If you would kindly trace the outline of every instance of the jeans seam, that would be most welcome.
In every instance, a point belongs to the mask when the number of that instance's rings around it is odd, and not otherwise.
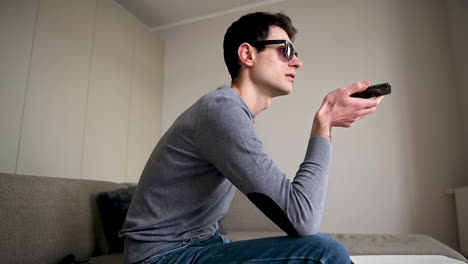
[[[320,260],[314,259],[315,258],[305,257],[285,257],[281,258],[269,258],[255,259],[251,259],[244,262],[242,263],[259,262],[273,261],[284,260],[311,260],[317,262],[321,264],[323,264],[324,263]]]
[[[141,263],[141,264],[152,263],[149,261],[153,261],[155,258],[162,257],[179,250],[190,246],[192,242],[191,238],[188,242],[182,242],[182,246],[180,247],[175,248],[163,253],[157,254],[151,256],[147,259],[142,262]]]

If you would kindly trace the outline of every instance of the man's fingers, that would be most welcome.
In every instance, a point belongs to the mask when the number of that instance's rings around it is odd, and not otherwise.
[[[365,109],[364,109],[360,111],[360,116],[363,117],[369,114],[375,113],[376,110],[377,112],[377,107],[373,107]]]
[[[379,105],[382,100],[383,100],[384,96],[380,95],[382,96],[377,96],[379,97],[375,98],[378,102]]]
[[[376,112],[376,108],[383,98],[382,96],[367,99],[350,97],[349,94],[350,94],[364,90],[370,85],[370,81],[364,81],[360,82],[357,82],[351,85],[335,90],[326,96],[322,105],[325,112],[329,114],[329,125],[337,127],[349,127],[354,123],[360,120],[366,116],[375,112]]]
[[[376,98],[367,99],[357,98],[353,98],[351,99],[356,99],[358,102],[359,100],[359,106],[362,108],[367,109],[375,107],[383,100],[383,96],[380,96]]]
[[[358,82],[351,84],[353,85],[347,86],[349,87],[348,91],[352,94],[357,92],[361,92],[365,90],[370,85],[370,81],[366,80],[364,81]]]
[[[374,108],[364,109],[360,110],[355,117],[350,117],[339,124],[338,126],[347,127],[349,127],[354,123],[362,119],[366,116],[375,112],[376,112],[376,107],[372,107]]]

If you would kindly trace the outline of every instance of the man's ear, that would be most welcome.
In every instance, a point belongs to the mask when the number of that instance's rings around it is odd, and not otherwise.
[[[255,55],[254,47],[247,43],[243,43],[239,46],[238,51],[238,56],[240,63],[245,65],[249,67],[253,65],[255,58],[256,53]]]

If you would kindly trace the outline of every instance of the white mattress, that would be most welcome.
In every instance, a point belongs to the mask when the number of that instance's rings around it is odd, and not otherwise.
[[[377,264],[375,263],[382,264],[465,264],[464,262],[443,256],[437,255],[364,255],[362,256],[351,256],[352,261],[356,264]]]

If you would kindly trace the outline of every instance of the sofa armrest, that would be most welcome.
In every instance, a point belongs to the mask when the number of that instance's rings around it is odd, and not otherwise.
[[[96,201],[97,193],[122,188],[121,184],[109,182],[86,180],[17,175],[0,173],[0,206],[3,215],[0,219],[0,226],[4,229],[0,234],[0,258],[3,263],[57,263],[65,256],[72,253],[79,258],[86,258],[107,252],[107,246],[102,229]]]

